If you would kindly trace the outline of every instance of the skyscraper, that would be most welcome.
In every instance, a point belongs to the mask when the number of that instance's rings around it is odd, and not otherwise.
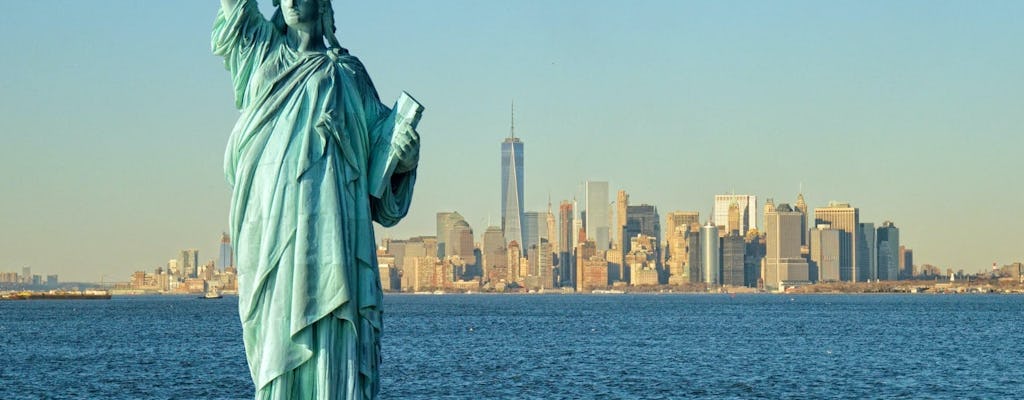
[[[524,145],[522,141],[514,136],[514,110],[510,133],[510,137],[506,138],[501,146],[502,153],[501,166],[501,225],[505,238],[510,242],[524,243],[523,239],[522,222],[524,218]]]
[[[900,273],[901,279],[913,279],[914,275],[913,260],[913,250],[902,245],[899,248],[899,253]]]
[[[726,236],[733,232],[739,234],[746,233],[741,231],[741,214],[740,209],[738,203],[734,201],[730,205],[728,209],[728,223],[726,224],[724,232],[719,233]]]
[[[437,249],[437,257],[442,259],[448,255],[453,255],[451,250],[452,244],[449,235],[451,234],[453,226],[459,221],[464,221],[464,217],[456,211],[451,212],[438,212],[436,215],[436,236],[438,244]]]
[[[830,202],[827,207],[815,209],[815,225],[825,224],[836,230],[840,231],[839,276],[840,281],[853,281],[862,280],[862,272],[858,271],[857,248],[858,237],[857,232],[859,228],[859,210],[846,203]]]
[[[560,247],[560,239],[558,233],[558,228],[555,217],[552,211],[551,203],[549,198],[547,212],[545,213],[546,221],[545,231],[546,233],[545,238],[547,238],[551,246],[551,253],[558,254]],[[560,278],[560,270],[556,269],[556,278]],[[559,282],[556,279],[556,286]]]
[[[721,281],[722,285],[735,286],[744,286],[745,280],[745,250],[746,244],[743,236],[739,235],[738,231],[735,230],[730,232],[725,236],[721,238],[721,272],[722,270]]]
[[[877,229],[878,271],[878,279],[887,280],[899,280],[899,270],[900,260],[899,229],[890,221],[886,221]]]
[[[541,239],[548,239],[546,217],[546,213],[534,211],[524,212],[524,218],[522,222],[523,248],[527,250],[537,245]]]
[[[762,265],[766,250],[765,236],[755,231],[748,231],[744,238],[745,245],[744,260],[744,282],[746,286],[753,287],[758,287],[762,277],[761,273]]]
[[[181,263],[180,266],[185,276],[189,278],[196,278],[198,270],[198,249],[187,249],[181,251],[180,256]]]
[[[610,238],[609,215],[608,211],[609,207],[609,189],[608,182],[604,181],[586,181],[586,217],[585,226],[587,239],[594,241],[598,251],[603,251],[608,250]]]
[[[230,237],[227,233],[222,233],[222,236],[220,244],[219,255],[220,259],[219,264],[222,269],[225,268],[234,266],[233,252]]]
[[[452,226],[447,234],[446,251],[446,257],[459,257],[468,264],[475,264],[475,256],[474,252],[475,248],[473,231],[469,224],[463,219],[459,219]]]
[[[616,222],[614,228],[616,232],[617,242],[614,247],[621,250],[625,253],[630,244],[629,234],[625,233],[628,215],[629,197],[625,190],[620,190],[617,192],[616,207]]]
[[[808,214],[808,207],[805,201],[802,193],[799,193],[794,206],[794,210],[801,213],[801,246],[807,246],[809,245],[807,236],[808,232],[807,218]]]
[[[573,236],[572,232],[574,221],[573,222],[574,215],[573,204],[567,201],[561,201],[559,208],[558,250],[560,271],[563,286],[569,285],[576,286],[576,281],[577,277],[574,272],[572,255],[573,251]]]
[[[817,275],[812,277],[812,279],[819,282],[831,282],[840,280],[840,242],[841,232],[832,228],[828,225],[821,224],[809,231],[809,243],[810,257]]]
[[[701,253],[704,283],[709,286],[721,284],[720,274],[720,265],[719,239],[718,228],[710,221],[702,227],[700,231],[700,237]]]
[[[792,209],[788,204],[782,203],[777,206],[773,212],[766,213],[764,218],[766,235],[766,255],[764,260],[765,270],[763,276],[765,290],[783,290],[787,287],[809,283],[809,269],[806,260],[801,256],[800,247],[800,213]]]
[[[731,204],[735,202],[739,208],[739,214],[740,224],[739,228],[741,236],[751,229],[756,229],[756,196],[750,195],[715,195],[713,220],[716,225],[721,226],[725,229],[728,229],[729,213],[729,208]]]
[[[699,213],[696,211],[676,211],[670,212],[666,215],[666,237],[670,235],[675,231],[677,227],[685,227],[689,230],[692,226],[697,225],[699,226]]]
[[[874,223],[860,223],[858,226],[857,248],[858,250],[856,258],[859,264],[857,268],[858,274],[858,281],[878,280],[878,263],[876,241],[876,232]]]
[[[491,226],[484,231],[481,247],[482,261],[482,272],[484,281],[499,281],[507,278],[507,253],[505,241],[501,227]]]
[[[688,246],[688,238],[691,233],[688,225],[680,225],[672,230],[666,231],[667,242],[665,259],[663,261],[669,274],[668,284],[673,285],[677,285],[690,283],[690,274],[688,262],[689,253]],[[672,213],[670,213],[667,221],[669,225],[675,226],[677,224],[672,221]]]
[[[633,239],[638,235],[644,235],[653,238],[655,244],[652,249],[657,259],[656,263],[660,268],[661,258],[661,250],[660,245],[662,237],[660,222],[660,217],[656,207],[652,205],[642,204],[634,206],[627,206],[626,211],[626,224],[623,230],[624,239],[624,243],[631,243]],[[626,253],[632,250],[630,244],[622,250]]]

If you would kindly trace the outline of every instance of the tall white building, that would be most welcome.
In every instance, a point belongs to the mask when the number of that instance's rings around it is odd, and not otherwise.
[[[752,195],[715,195],[715,199],[713,213],[713,223],[719,226],[727,226],[730,205],[734,202],[739,205],[741,226],[740,232],[741,236],[751,229],[757,229],[756,218],[757,220],[757,208],[756,196]]]

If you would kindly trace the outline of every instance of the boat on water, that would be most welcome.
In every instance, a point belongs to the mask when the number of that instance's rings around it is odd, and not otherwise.
[[[83,291],[58,291],[38,292],[26,291],[10,293],[0,295],[0,300],[107,300],[111,299],[111,295],[109,291],[103,290],[87,290]]]
[[[626,293],[622,290],[613,289],[611,290],[602,290],[598,289],[600,290],[594,290],[590,293],[597,294],[623,294]]]
[[[224,297],[215,289],[213,290],[207,291],[204,295],[199,297],[199,299],[219,299]]]

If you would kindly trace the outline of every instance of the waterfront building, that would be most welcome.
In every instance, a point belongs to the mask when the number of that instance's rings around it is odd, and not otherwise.
[[[378,265],[379,274],[381,282],[382,290],[387,291],[391,291],[400,290],[400,280],[398,288],[394,285],[398,277],[397,270],[391,265],[382,263]]]
[[[621,249],[615,248],[617,249],[610,249],[604,252],[603,256],[608,264],[607,270],[609,275],[608,280],[613,284],[616,282],[626,282],[626,278],[625,255]]]
[[[617,192],[616,205],[616,218],[615,229],[617,232],[618,241],[614,244],[613,248],[621,250],[625,253],[628,252],[629,240],[630,235],[625,232],[626,226],[628,222],[628,218],[629,196],[625,190],[620,190]]]
[[[661,255],[661,251],[660,244],[662,239],[661,234],[660,217],[655,206],[644,204],[626,207],[626,224],[623,230],[624,238],[623,243],[627,246],[622,249],[625,254],[631,251],[631,244],[636,236],[641,235],[650,237],[654,244],[652,249],[656,257],[655,261],[660,269]]]
[[[857,259],[859,264],[858,268],[858,272],[862,274],[858,280],[861,281],[878,280],[878,265],[876,237],[876,231],[873,223],[859,223],[858,228],[857,250],[858,248]]]
[[[746,244],[743,236],[740,235],[738,230],[733,230],[721,239],[721,284],[728,286],[744,286],[745,282],[745,250]]]
[[[515,137],[514,124],[514,111],[509,137],[505,139],[501,146],[502,155],[501,164],[501,225],[505,238],[510,242],[525,243],[523,237],[522,222],[524,218],[524,144],[520,139]]]
[[[750,287],[758,287],[758,283],[761,279],[761,267],[766,251],[766,247],[765,236],[761,234],[756,230],[749,230],[744,238],[746,248],[744,255],[744,285]]]
[[[741,231],[741,214],[738,202],[733,201],[729,206],[728,211],[728,223],[724,226],[719,225],[720,233],[723,237],[734,231],[738,233]]]
[[[453,257],[458,257],[464,261],[466,265],[476,265],[475,254],[475,248],[473,231],[469,224],[464,219],[460,219],[453,224],[448,233],[446,247],[451,250],[446,252],[446,258]]]
[[[913,256],[913,250],[902,245],[899,246],[899,266],[901,279],[914,279]]]
[[[547,223],[547,213],[535,211],[524,212],[524,217],[522,225],[523,242],[523,247],[527,249],[531,248],[537,245],[541,239],[548,240]]]
[[[559,208],[558,249],[558,258],[562,280],[561,285],[577,287],[577,275],[574,271],[574,262],[572,256],[574,248],[572,238],[573,217],[574,213],[573,204],[567,201],[561,201]]]
[[[582,212],[576,199],[574,197],[573,206],[574,213],[572,231],[572,248],[575,249],[578,245],[586,240],[585,229],[583,223]]]
[[[718,228],[710,221],[700,229],[700,237],[702,265],[704,282],[709,286],[721,284],[720,273],[721,265],[719,255],[719,239]]]
[[[765,215],[769,213],[774,212],[775,208],[775,206],[773,198],[767,198],[764,207],[763,212]]]
[[[828,206],[815,209],[815,225],[825,224],[836,230],[840,231],[840,245],[839,272],[841,281],[862,281],[867,274],[863,271],[857,270],[860,266],[857,253],[859,238],[857,232],[860,227],[859,210],[846,203],[830,202]]]
[[[14,284],[23,282],[17,272],[0,272],[0,283],[9,284]]]
[[[552,253],[550,244],[547,239],[541,238],[539,242],[528,250],[527,263],[528,261],[529,271],[526,277],[531,278],[527,280],[527,287],[531,289],[549,289],[554,287],[554,277],[552,273]]]
[[[545,238],[549,241],[551,251],[550,252],[554,258],[553,259],[557,258],[560,248],[560,239],[558,235],[558,228],[555,217],[552,211],[552,206],[549,198],[546,216]],[[560,286],[561,276],[562,278],[560,265],[556,263],[554,273],[556,286]]]
[[[805,247],[809,246],[808,231],[808,206],[802,193],[799,192],[793,209],[801,214],[801,246]]]
[[[703,250],[701,245],[703,236],[702,232],[703,226],[698,226],[695,232],[692,228],[687,239],[687,256],[688,274],[690,279],[689,283],[701,283],[705,282],[704,266],[704,261],[702,256]]]
[[[439,247],[437,238],[432,236],[418,236],[403,241],[397,240],[391,240],[387,242],[386,248],[386,252],[395,257],[395,265],[401,275],[407,272],[406,264],[413,265],[412,259],[417,257],[432,256],[436,257]]]
[[[577,280],[582,283],[575,289],[579,292],[587,291],[597,289],[603,289],[609,286],[608,277],[608,263],[604,258],[597,256],[592,256],[582,262],[580,270],[582,272],[581,277]]]
[[[594,241],[598,251],[604,251],[609,249],[610,237],[609,215],[608,211],[609,207],[609,189],[608,182],[604,181],[586,181],[586,215],[585,226],[587,239]]]
[[[766,254],[764,260],[764,269],[762,275],[765,289],[772,291],[782,291],[789,287],[809,284],[809,267],[805,259],[801,256],[800,247],[800,213],[794,210],[785,202],[775,207],[773,212],[765,214],[766,246]]]
[[[669,213],[668,220],[668,224],[674,227],[667,231],[667,236],[666,257],[664,264],[668,270],[668,283],[672,285],[681,285],[691,283],[688,261],[689,257],[688,240],[690,234],[690,228],[688,223],[684,224],[672,223],[673,213]]]
[[[493,281],[501,281],[507,279],[507,252],[505,240],[503,232],[499,226],[489,226],[485,231],[483,235],[480,249],[482,262],[481,267],[484,282]]]
[[[625,256],[624,263],[626,271],[624,281],[634,286],[641,285],[655,285],[659,284],[659,269],[657,263],[657,250],[658,245],[655,237],[639,234],[631,238],[630,252]]]
[[[813,273],[811,275],[812,280],[819,282],[832,282],[840,280],[840,244],[841,232],[832,228],[826,224],[822,224],[809,231],[809,240],[810,256]]]
[[[694,226],[699,229],[700,225],[699,218],[699,213],[696,211],[673,211],[666,214],[666,237],[669,236],[676,231],[677,227],[686,227],[686,229],[693,229]]]
[[[616,197],[614,222],[613,222],[616,240],[605,254],[605,258],[608,264],[609,282],[626,282],[627,270],[628,268],[625,259],[628,254],[630,245],[630,234],[625,231],[628,218],[629,197],[625,190],[619,190]]]
[[[507,265],[508,275],[505,279],[509,282],[516,282],[520,281],[520,277],[525,275],[523,272],[522,253],[521,248],[518,242],[513,240],[508,242],[506,255],[507,259]]]
[[[199,263],[198,258],[198,249],[187,249],[180,252],[180,264],[179,266],[182,270],[185,276],[189,278],[196,278],[197,276]]]
[[[890,221],[885,221],[877,230],[876,234],[878,255],[878,279],[887,280],[898,280],[900,271],[899,264],[900,249],[899,240],[899,229]]]
[[[447,250],[447,236],[455,222],[464,218],[456,212],[452,211],[436,212],[436,237],[438,241],[438,248],[437,257],[441,258],[445,257]]]
[[[731,194],[727,195],[715,195],[714,200],[713,220],[717,225],[729,222],[729,208],[735,202],[739,208],[739,224],[738,229],[741,234],[745,234],[748,230],[757,228],[756,219],[757,215],[756,210],[757,205],[756,196],[750,195],[739,195]],[[723,228],[729,229],[729,225],[723,225]]]
[[[439,289],[444,287],[446,281],[451,281],[451,278],[446,277],[446,272],[443,264],[440,259],[435,256],[429,255],[409,258],[406,268],[406,273],[402,275],[401,282],[402,290],[416,292],[427,291]]]
[[[219,265],[222,269],[229,267],[234,266],[234,262],[233,251],[230,236],[226,233],[222,233],[220,244],[219,253]]]
[[[177,277],[182,276],[182,270],[181,270],[177,259],[172,259],[167,261],[167,269],[171,276]]]
[[[587,271],[586,266],[589,260],[596,259],[605,260],[598,253],[596,249],[596,245],[591,241],[580,242],[576,247],[575,252],[576,267],[575,289],[577,292],[594,287],[587,284],[596,282],[586,282],[586,275]],[[605,267],[606,278],[604,279],[605,283],[599,286],[603,286],[607,284],[608,267],[606,262]]]

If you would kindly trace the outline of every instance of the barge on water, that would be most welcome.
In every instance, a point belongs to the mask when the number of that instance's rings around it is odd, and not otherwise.
[[[27,292],[29,291],[0,294],[0,300],[110,300],[111,296],[110,292],[103,290],[87,290],[85,291],[60,291],[38,292]]]

